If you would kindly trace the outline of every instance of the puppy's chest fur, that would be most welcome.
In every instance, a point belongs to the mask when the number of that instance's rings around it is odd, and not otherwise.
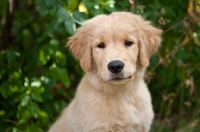
[[[112,95],[104,93],[101,91],[96,91],[95,89],[91,91],[87,90],[90,92],[84,93],[84,94],[80,101],[79,105],[76,106],[80,106],[80,104],[87,106],[87,109],[81,109],[80,115],[81,113],[86,122],[84,122],[85,126],[87,124],[89,129],[91,130],[98,131],[99,129],[103,129],[100,131],[111,132],[132,132],[136,131],[136,128],[142,132],[143,132],[144,120],[149,117],[149,106],[151,109],[151,106],[147,105],[145,101],[140,97],[136,97],[138,92],[134,91],[137,93],[118,93]]]

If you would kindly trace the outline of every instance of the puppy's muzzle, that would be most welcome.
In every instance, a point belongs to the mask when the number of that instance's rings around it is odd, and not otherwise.
[[[107,66],[109,71],[112,73],[116,74],[116,75],[122,71],[124,67],[124,63],[121,61],[119,60],[115,60],[110,62],[109,63]]]

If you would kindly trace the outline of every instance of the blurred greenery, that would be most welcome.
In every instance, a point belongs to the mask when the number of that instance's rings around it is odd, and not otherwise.
[[[152,128],[152,132],[196,132],[200,131],[200,98],[199,100],[200,91],[200,0],[169,0],[165,1],[159,0],[136,0],[133,6],[129,3],[130,0],[51,0],[0,0],[0,38],[1,36],[0,46],[0,132],[45,132],[58,116],[60,112],[70,101],[73,97],[77,85],[84,73],[81,69],[78,62],[76,61],[65,46],[68,37],[74,34],[75,30],[86,20],[100,14],[108,14],[115,11],[130,11],[134,6],[134,13],[141,15],[158,27],[164,31],[162,45],[158,53],[151,58],[151,64],[148,69],[145,79],[149,86],[152,95],[155,114],[155,119]]]

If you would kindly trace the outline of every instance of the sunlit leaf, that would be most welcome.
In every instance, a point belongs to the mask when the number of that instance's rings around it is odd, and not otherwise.
[[[78,6],[79,0],[67,0],[69,8],[72,10],[75,10]]]
[[[34,81],[31,83],[31,87],[40,87],[41,86],[41,82],[39,81]]]
[[[39,110],[38,113],[38,117],[41,118],[48,119],[48,114],[45,112],[41,110]]]
[[[86,12],[84,13],[88,14],[88,10],[86,6],[82,3],[80,3],[78,8],[80,12]]]
[[[54,46],[58,46],[59,45],[59,41],[56,39],[51,39],[50,41],[50,45]]]
[[[29,104],[30,98],[31,97],[27,95],[22,99],[21,104],[21,106],[25,106]]]

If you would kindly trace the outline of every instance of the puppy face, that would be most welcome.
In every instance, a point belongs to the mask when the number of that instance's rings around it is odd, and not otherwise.
[[[78,29],[74,36],[71,37],[68,42],[68,45],[74,55],[80,62],[82,68],[87,72],[96,72],[101,80],[105,82],[111,83],[117,85],[125,83],[134,77],[134,75],[137,71],[137,66],[146,68],[149,64],[149,60],[150,56],[154,53],[159,45],[161,40],[160,36],[162,31],[151,26],[149,22],[143,20],[140,16],[134,15],[130,13],[124,12],[116,12],[108,16],[102,15],[96,17],[86,22],[82,27]]]
[[[106,18],[106,19],[99,27],[95,29],[94,34],[91,40],[92,46],[91,44],[93,59],[97,67],[96,69],[98,74],[103,81],[112,83],[117,84],[125,83],[127,81],[132,77],[136,70],[136,63],[139,49],[138,44],[137,34],[135,34],[136,30],[129,22],[122,23],[121,21],[116,20],[108,18]],[[126,28],[129,27],[131,28]]]

